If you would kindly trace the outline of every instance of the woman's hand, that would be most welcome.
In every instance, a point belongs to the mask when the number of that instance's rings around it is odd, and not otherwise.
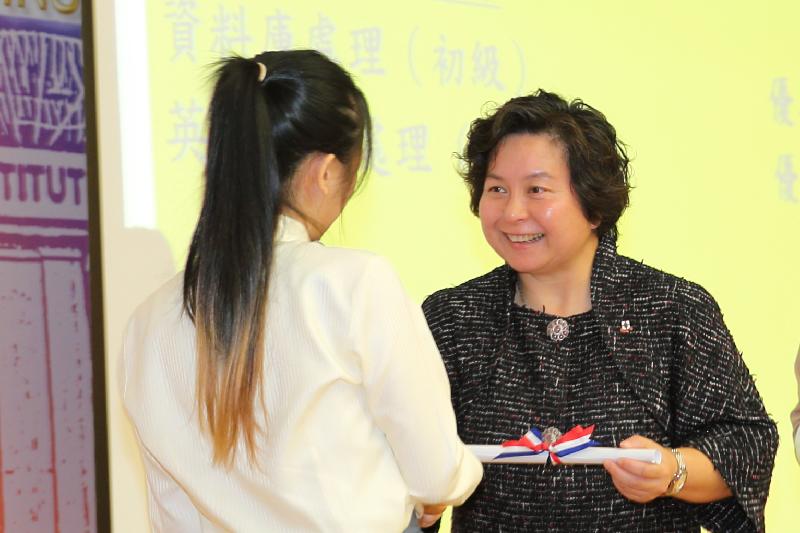
[[[662,463],[657,465],[630,459],[609,460],[604,462],[604,467],[608,471],[617,490],[625,497],[635,502],[646,503],[664,494],[671,480],[677,471],[677,461],[671,451],[650,439],[635,435],[619,443],[621,448],[646,448],[661,450]],[[683,489],[672,497],[692,503],[706,503],[720,500],[731,496],[732,492],[724,479],[707,456],[695,448],[681,447],[680,451],[686,465],[687,475]]]
[[[661,464],[652,464],[647,462],[625,458],[605,461],[603,465],[612,477],[613,483],[619,492],[628,499],[638,503],[646,503],[664,494],[670,482],[677,470],[677,462],[670,449],[664,447],[652,440],[639,435],[635,435],[619,443],[619,448],[644,448],[661,450]]]
[[[424,505],[424,513],[418,520],[419,526],[423,528],[431,526],[441,517],[447,506],[445,505]]]

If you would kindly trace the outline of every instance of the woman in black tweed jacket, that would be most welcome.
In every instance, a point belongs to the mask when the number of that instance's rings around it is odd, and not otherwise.
[[[453,532],[554,530],[575,531],[699,531],[700,525],[712,531],[763,531],[765,509],[778,435],[713,298],[702,287],[616,254],[616,222],[628,203],[628,160],[613,128],[601,113],[578,100],[568,103],[553,93],[541,92],[510,100],[490,116],[473,122],[464,156],[473,212],[479,214],[486,239],[507,263],[481,277],[431,295],[422,306],[447,367],[461,439],[471,444],[497,444],[524,434],[530,426],[567,430],[576,425],[597,424],[593,436],[601,445],[660,449],[663,458],[660,466],[625,459],[598,466],[573,466],[488,464],[479,490],[453,515]]]

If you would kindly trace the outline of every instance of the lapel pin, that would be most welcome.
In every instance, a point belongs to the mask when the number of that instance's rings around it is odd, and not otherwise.
[[[629,320],[622,320],[621,322],[621,326],[619,330],[621,334],[628,334],[633,331],[633,329],[631,325]]]

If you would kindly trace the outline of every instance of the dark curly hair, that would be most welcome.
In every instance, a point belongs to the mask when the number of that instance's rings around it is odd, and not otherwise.
[[[608,232],[617,235],[616,223],[629,203],[629,159],[625,151],[625,145],[617,138],[615,129],[601,112],[578,99],[568,102],[559,95],[539,89],[534,94],[512,98],[484,118],[479,118],[472,122],[465,148],[459,157],[465,165],[461,174],[470,191],[472,211],[477,217],[487,171],[501,141],[508,135],[523,133],[550,135],[563,146],[571,177],[571,185],[578,198],[585,217],[598,225],[596,232],[600,237]]]

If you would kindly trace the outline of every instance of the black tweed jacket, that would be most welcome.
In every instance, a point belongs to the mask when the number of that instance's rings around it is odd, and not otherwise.
[[[695,447],[707,455],[729,485],[735,497],[699,507],[698,522],[711,531],[764,531],[764,512],[778,440],[776,425],[768,415],[749,372],[726,327],[717,303],[702,287],[617,254],[615,238],[608,236],[602,238],[594,260],[591,282],[591,300],[604,343],[627,383],[663,429],[662,445]],[[481,416],[481,400],[490,381],[494,358],[509,327],[511,307],[516,289],[516,273],[504,265],[488,273],[454,288],[441,290],[427,298],[422,307],[444,360],[451,383],[452,399],[463,441],[482,444],[484,437],[471,431],[469,421]],[[630,322],[631,332],[620,331],[623,320]]]

